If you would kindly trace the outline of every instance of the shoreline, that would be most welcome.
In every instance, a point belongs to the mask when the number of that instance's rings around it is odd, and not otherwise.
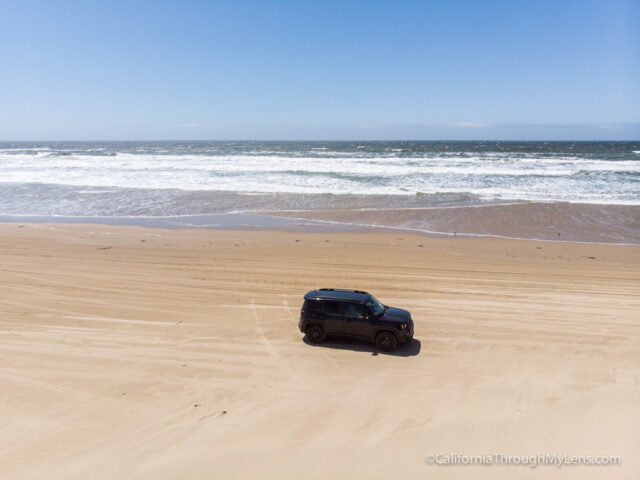
[[[495,238],[583,243],[592,244],[640,245],[640,206],[589,204],[513,202],[486,205],[398,208],[318,209],[260,210],[188,215],[88,216],[44,215],[0,215],[0,223],[48,223],[126,225],[156,228],[205,228],[227,230],[281,230],[294,232],[327,233],[367,232],[410,233],[433,237],[448,237]]]

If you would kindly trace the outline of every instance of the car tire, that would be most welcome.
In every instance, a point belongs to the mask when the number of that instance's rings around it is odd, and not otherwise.
[[[398,342],[395,336],[390,332],[383,331],[377,334],[375,341],[377,348],[382,351],[389,352],[393,351],[398,347]]]
[[[306,337],[311,343],[318,344],[324,342],[326,335],[323,327],[317,324],[312,324],[307,327],[305,333],[306,333]]]

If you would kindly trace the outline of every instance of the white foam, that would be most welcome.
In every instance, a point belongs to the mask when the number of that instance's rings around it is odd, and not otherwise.
[[[95,146],[81,152],[68,149],[26,148],[0,150],[0,182],[15,184],[50,184],[85,187],[80,194],[100,194],[103,187],[224,191],[248,193],[302,193],[414,195],[419,192],[426,193],[456,192],[473,194],[486,199],[511,199],[633,204],[640,204],[640,193],[634,180],[624,181],[618,174],[640,174],[640,160],[604,160],[563,155],[541,157],[537,153],[501,152],[466,153],[461,151],[426,155],[415,153],[411,156],[385,155],[378,152],[374,155],[361,149],[345,153],[327,148],[282,154],[267,148],[239,154],[176,154],[165,148],[166,154],[121,152],[114,156],[85,154],[105,148]],[[60,156],[54,154],[63,151],[72,154]]]

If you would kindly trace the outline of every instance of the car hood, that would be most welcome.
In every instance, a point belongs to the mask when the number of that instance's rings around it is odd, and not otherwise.
[[[399,323],[407,322],[410,317],[410,312],[406,310],[393,307],[387,307],[386,312],[379,318],[384,321]]]

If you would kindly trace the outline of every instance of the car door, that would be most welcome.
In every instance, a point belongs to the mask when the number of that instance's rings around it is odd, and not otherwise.
[[[326,333],[344,333],[344,322],[339,301],[323,300],[320,303],[319,314]]]
[[[352,302],[343,302],[342,307],[346,333],[352,336],[359,337],[365,337],[369,338],[371,335],[371,325],[368,311],[363,304]]]

